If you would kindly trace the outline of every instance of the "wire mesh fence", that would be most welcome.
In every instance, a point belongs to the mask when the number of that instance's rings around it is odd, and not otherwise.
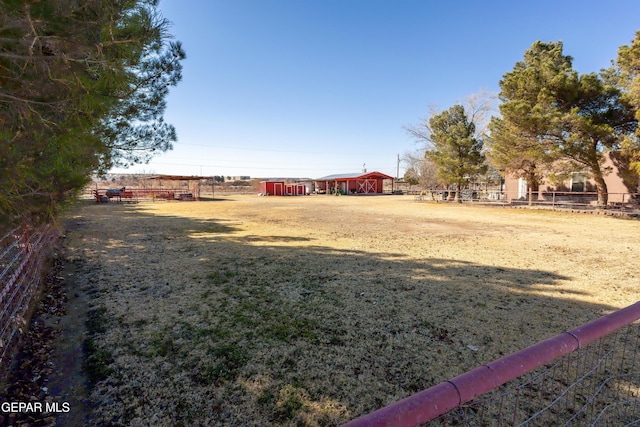
[[[26,328],[29,314],[34,298],[40,290],[42,279],[44,262],[49,255],[56,237],[56,232],[53,226],[46,225],[38,228],[24,226],[13,229],[0,239],[0,374],[6,371],[8,360],[17,341],[18,334]]]
[[[422,425],[437,426],[621,426],[640,425],[640,301],[630,306],[571,330],[489,363],[350,422],[345,426],[354,427],[390,426],[403,427]]]
[[[454,410],[425,425],[431,426],[623,426],[640,425],[640,370],[638,352],[640,345],[640,324],[635,323],[563,357],[552,363]]]

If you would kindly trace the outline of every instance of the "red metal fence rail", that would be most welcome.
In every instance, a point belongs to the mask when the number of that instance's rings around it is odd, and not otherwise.
[[[194,191],[193,189],[181,188],[127,188],[123,190],[118,189],[98,188],[94,188],[86,191],[87,198],[92,198],[98,203],[106,203],[110,201],[121,202],[138,202],[143,200],[152,201],[156,201],[163,200],[167,201],[178,200],[199,200],[200,196],[200,191]]]
[[[25,226],[14,229],[0,239],[0,375],[6,370],[9,357],[15,345],[18,333],[27,326],[27,318],[35,296],[39,292],[42,279],[44,262],[49,255],[57,235],[56,230],[50,224],[36,229]]]
[[[492,362],[345,424],[349,427],[364,426],[415,426],[436,420],[436,425],[471,425],[475,426],[516,425],[640,425],[640,326],[636,322],[640,317],[640,302],[579,327]]]

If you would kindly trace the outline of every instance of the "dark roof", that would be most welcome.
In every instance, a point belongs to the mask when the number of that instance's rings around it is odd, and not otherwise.
[[[375,171],[372,172],[336,174],[330,175],[316,179],[316,181],[328,181],[350,179],[354,179],[359,178],[364,179],[369,178],[373,178],[394,179],[391,176]]]

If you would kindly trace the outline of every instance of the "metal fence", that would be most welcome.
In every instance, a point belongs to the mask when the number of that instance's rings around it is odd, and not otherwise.
[[[460,202],[492,204],[507,204],[511,206],[525,206],[530,205],[540,207],[548,207],[554,209],[570,209],[591,210],[597,207],[598,194],[594,192],[541,191],[533,192],[531,204],[528,199],[530,195],[517,192],[510,192],[498,190],[472,190],[466,189],[460,192]],[[608,197],[608,209],[635,210],[640,209],[640,193],[617,193],[609,192]],[[416,201],[452,201],[456,191],[447,190],[427,190],[415,193]]]
[[[198,200],[200,197],[200,190],[196,191],[185,188],[136,188],[118,189],[96,188],[87,190],[86,194],[89,198],[93,198],[98,203],[120,202],[158,201],[162,200],[166,201],[179,200]]]
[[[478,368],[352,421],[345,426],[415,426],[419,425],[514,426],[620,426],[640,425],[640,324],[635,323],[640,317],[640,302],[633,305]]]
[[[38,228],[24,226],[14,229],[0,239],[0,374],[6,372],[7,365],[17,341],[18,334],[25,330],[34,298],[40,290],[42,281],[44,264],[52,249],[57,236],[55,228],[49,225]]]

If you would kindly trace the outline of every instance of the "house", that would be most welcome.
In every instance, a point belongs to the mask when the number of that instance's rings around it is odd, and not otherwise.
[[[384,180],[393,180],[394,178],[388,175],[378,172],[368,172],[364,171],[360,173],[336,174],[315,179],[316,191],[322,193],[332,194],[337,192],[341,194],[382,194]]]
[[[633,195],[639,193],[639,177],[628,170],[628,161],[618,152],[609,152],[604,154],[605,160],[603,167],[607,172],[604,177],[608,193],[608,200],[609,204],[629,203]],[[562,182],[553,183],[548,179],[544,179],[537,189],[534,189],[534,199],[546,200],[558,195],[568,200],[584,203],[595,203],[597,199],[595,182],[586,172],[578,171],[572,173]],[[528,185],[525,179],[507,175],[504,183],[505,199],[509,202],[516,200],[524,200],[528,198]]]
[[[297,196],[309,194],[309,189],[305,183],[297,182],[287,182],[283,180],[276,180],[272,181],[261,181],[259,184],[259,194],[266,196]]]

